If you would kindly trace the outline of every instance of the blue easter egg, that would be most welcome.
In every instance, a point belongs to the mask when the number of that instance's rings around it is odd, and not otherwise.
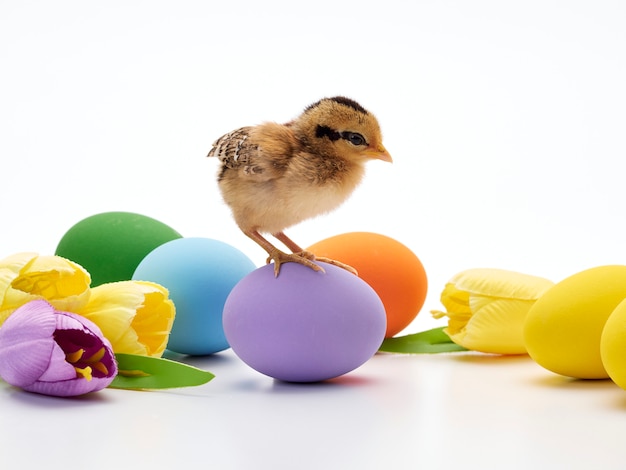
[[[148,254],[138,265],[132,277],[135,280],[151,281],[166,287],[176,307],[176,315],[168,343],[167,349],[179,353],[193,355],[208,355],[227,349],[229,344],[225,336],[222,324],[222,315],[224,303],[232,289],[242,278],[255,269],[254,263],[243,253],[229,244],[216,240],[205,238],[180,238],[161,245]]]
[[[276,379],[292,382],[317,382],[343,375],[362,365],[376,353],[384,338],[386,329],[386,316],[383,304],[376,292],[363,280],[343,269],[326,263],[318,263],[325,268],[325,274],[296,263],[284,263],[278,277],[274,277],[273,264],[255,270],[240,281],[231,292],[224,305],[223,322],[225,334],[234,352],[253,369]]]

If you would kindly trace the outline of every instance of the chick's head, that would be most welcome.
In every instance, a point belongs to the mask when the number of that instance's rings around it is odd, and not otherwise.
[[[371,159],[376,159],[391,162],[392,158],[383,145],[380,127],[376,117],[356,102],[343,96],[323,99],[307,107],[301,115],[291,124],[299,134],[303,136],[313,152],[320,154],[345,158],[352,161],[361,162]]]

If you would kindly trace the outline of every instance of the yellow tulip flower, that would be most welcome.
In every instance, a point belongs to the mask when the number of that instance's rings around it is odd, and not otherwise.
[[[67,311],[75,311],[87,303],[90,293],[89,286],[91,281],[89,273],[78,264],[58,256],[40,256],[35,253],[19,253],[0,260],[0,326],[19,307],[32,300],[45,299],[58,310]]]
[[[91,295],[87,304],[76,312],[90,320],[98,326],[104,335],[111,343],[115,353],[120,353],[159,357],[164,353],[175,316],[175,307],[167,289],[155,283],[143,281],[120,281],[100,285],[91,289]]]
[[[448,326],[444,330],[454,342],[468,349],[487,353],[506,354],[526,354],[523,333],[524,321],[527,313],[538,298],[555,283],[543,278],[500,269],[472,269],[457,274],[447,283],[441,295],[441,301],[446,311],[430,311],[435,318],[448,317]]]

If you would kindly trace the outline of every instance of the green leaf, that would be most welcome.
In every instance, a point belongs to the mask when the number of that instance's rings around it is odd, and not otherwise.
[[[108,387],[126,389],[157,389],[187,387],[205,384],[215,377],[212,373],[189,365],[167,359],[127,354],[115,354],[118,365],[118,374]]]
[[[448,335],[443,331],[445,327],[440,327],[414,334],[398,337],[389,338],[385,339],[378,351],[411,354],[452,352],[467,351],[467,349],[451,341]]]

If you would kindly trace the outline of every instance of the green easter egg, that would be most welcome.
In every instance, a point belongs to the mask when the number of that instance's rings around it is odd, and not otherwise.
[[[127,212],[105,212],[88,217],[75,224],[64,235],[57,246],[55,254],[80,264],[90,273],[92,280],[91,287],[106,283],[131,279],[136,268],[146,255],[159,246],[174,239],[182,238],[181,234],[162,222],[143,215]]]

